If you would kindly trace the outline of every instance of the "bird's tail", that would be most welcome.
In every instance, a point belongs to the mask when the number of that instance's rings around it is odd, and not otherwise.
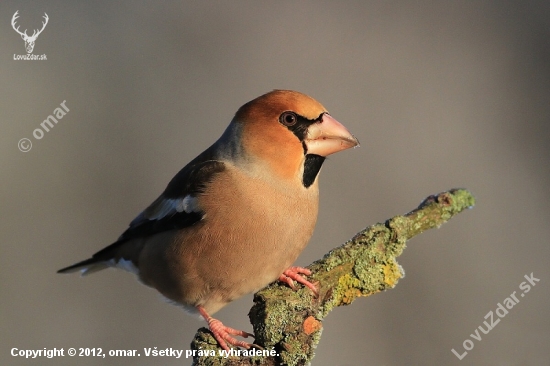
[[[111,267],[108,262],[100,260],[96,258],[92,258],[85,260],[64,268],[57,271],[57,273],[72,273],[80,271],[82,276],[85,276],[107,268]]]

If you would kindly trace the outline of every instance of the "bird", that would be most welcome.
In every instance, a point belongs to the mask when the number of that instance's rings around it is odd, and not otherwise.
[[[256,345],[234,338],[254,335],[226,326],[212,315],[230,302],[249,293],[253,293],[278,280],[297,290],[295,281],[309,288],[316,294],[318,290],[306,277],[312,275],[309,269],[292,265],[311,238],[317,218],[319,197],[318,175],[327,156],[359,145],[358,140],[317,101],[308,95],[293,90],[273,90],[254,99],[240,107],[219,139],[180,170],[168,184],[160,196],[130,222],[129,226],[114,243],[95,253],[92,257],[62,269],[58,273],[80,272],[84,276],[106,268],[119,268],[135,274],[140,282],[155,289],[171,302],[204,319],[221,348],[229,351],[229,345],[248,349]]]

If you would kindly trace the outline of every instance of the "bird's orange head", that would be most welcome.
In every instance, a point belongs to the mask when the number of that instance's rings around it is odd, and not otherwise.
[[[274,90],[251,101],[239,108],[226,134],[238,134],[242,150],[247,159],[253,160],[255,164],[262,162],[269,165],[271,171],[279,177],[286,179],[293,179],[297,176],[301,178],[306,187],[313,183],[325,157],[329,155],[358,145],[357,139],[341,124],[330,115],[324,106],[314,99],[304,94],[289,90]]]

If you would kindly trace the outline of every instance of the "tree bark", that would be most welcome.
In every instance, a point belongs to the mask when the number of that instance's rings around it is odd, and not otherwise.
[[[272,352],[270,356],[233,356],[225,357],[220,354],[218,345],[208,329],[204,328],[199,329],[191,345],[193,350],[217,355],[195,356],[193,365],[202,366],[267,365],[306,365],[311,362],[322,332],[322,321],[334,307],[351,304],[357,297],[366,296],[395,287],[399,279],[404,276],[404,271],[396,260],[406,246],[406,241],[428,229],[439,227],[455,215],[475,204],[475,199],[466,189],[452,189],[452,190],[428,197],[414,210],[402,216],[396,216],[382,223],[367,227],[341,246],[332,250],[321,259],[307,267],[314,273],[307,278],[319,288],[319,296],[315,297],[311,290],[302,286],[296,292],[284,284],[276,281],[254,295],[254,304],[249,313],[255,336],[255,343]]]

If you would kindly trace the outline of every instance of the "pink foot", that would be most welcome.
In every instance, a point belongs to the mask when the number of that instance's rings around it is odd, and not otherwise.
[[[309,276],[312,272],[308,269],[303,267],[293,266],[284,271],[279,278],[279,281],[286,283],[294,290],[298,289],[295,287],[294,280],[306,286],[312,290],[317,297],[318,295],[318,291],[316,287],[310,282],[303,277],[302,274]]]
[[[211,317],[202,306],[196,306],[202,316],[208,323],[210,331],[211,331],[221,347],[228,352],[230,350],[227,344],[228,343],[235,346],[244,348],[249,350],[253,345],[236,339],[231,336],[232,335],[240,336],[246,338],[249,336],[255,336],[249,333],[231,328],[226,326],[220,321]]]

